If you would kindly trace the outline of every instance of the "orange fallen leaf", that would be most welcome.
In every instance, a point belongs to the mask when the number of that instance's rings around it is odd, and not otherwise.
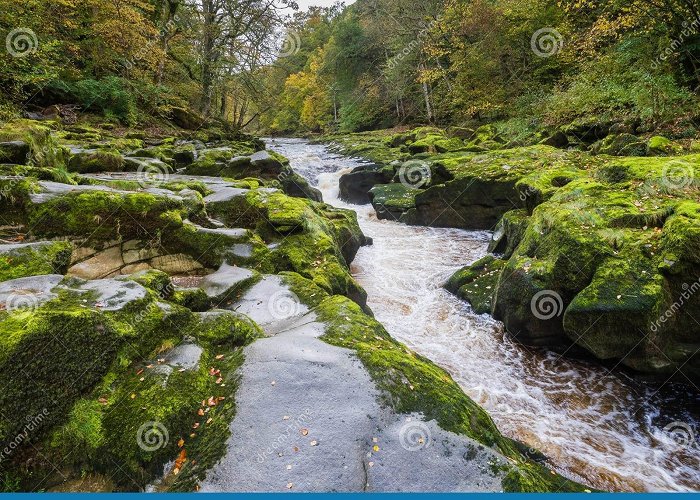
[[[218,360],[222,360],[224,357],[224,355],[220,354],[216,356],[215,359]]]
[[[185,443],[184,439],[181,438],[178,442],[178,444],[177,442],[179,448],[182,448],[183,447]]]
[[[301,428],[301,433],[303,436],[307,436],[309,433],[308,429],[304,428],[302,430]]]

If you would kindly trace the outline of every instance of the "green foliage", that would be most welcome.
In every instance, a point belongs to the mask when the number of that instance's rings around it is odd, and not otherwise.
[[[49,91],[60,93],[67,101],[79,104],[83,110],[102,114],[105,118],[117,120],[128,125],[135,124],[137,117],[136,99],[125,80],[117,77],[108,77],[101,80],[88,79],[71,82],[60,80],[50,83]]]

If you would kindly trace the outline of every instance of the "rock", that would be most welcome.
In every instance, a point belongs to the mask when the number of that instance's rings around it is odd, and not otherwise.
[[[172,107],[170,110],[170,115],[173,122],[178,126],[187,130],[196,130],[203,126],[204,122],[204,118],[192,110],[178,107]]]
[[[647,145],[647,154],[650,156],[664,156],[677,155],[682,153],[682,146],[662,136],[655,136],[650,138]]]
[[[120,247],[116,246],[98,253],[94,256],[71,267],[68,271],[67,275],[90,280],[111,277],[120,274],[121,269],[125,266]],[[133,263],[134,261],[128,262]]]
[[[391,176],[379,165],[373,164],[355,168],[352,172],[342,175],[339,180],[340,198],[344,201],[350,203],[363,205],[371,202],[370,191],[376,184],[385,184],[391,181]],[[393,174],[393,167],[391,171]]]
[[[28,144],[22,141],[10,141],[6,142],[0,142],[0,163],[16,164],[23,165],[27,164],[30,156],[30,148]]]
[[[118,151],[112,150],[84,150],[73,154],[70,159],[68,165],[69,171],[81,173],[110,172],[118,172],[122,170],[125,163],[125,159]]]
[[[406,186],[401,183],[375,185],[369,192],[372,204],[377,214],[377,217],[381,219],[398,220],[406,213],[410,210],[415,208],[415,203],[416,196],[422,191]]]
[[[554,147],[559,148],[566,148],[569,144],[569,140],[566,134],[560,130],[558,130],[548,137],[539,142],[540,144]]]
[[[256,274],[250,270],[240,267],[223,264],[215,273],[207,275],[199,286],[206,294],[211,299],[215,302],[220,303],[227,299],[233,299],[237,293],[240,293],[256,279]]]
[[[188,255],[184,254],[174,254],[172,255],[165,255],[156,257],[150,260],[148,263],[152,268],[157,269],[172,275],[189,274],[193,272],[203,270],[204,268],[201,264]]]
[[[594,144],[591,148],[592,154],[604,154],[614,156],[645,156],[647,151],[647,147],[644,141],[633,135],[624,133],[617,135],[609,135],[604,139]]]
[[[0,305],[5,310],[9,311],[27,309],[32,310],[49,301],[57,297],[57,293],[52,292],[63,279],[63,275],[47,275],[21,278],[0,282]]]

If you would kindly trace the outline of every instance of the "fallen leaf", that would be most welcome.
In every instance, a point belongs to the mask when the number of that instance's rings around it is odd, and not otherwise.
[[[378,452],[380,449],[378,445],[374,445],[372,449],[373,449],[374,452]]]
[[[301,431],[300,431],[303,436],[307,436],[309,433],[308,429],[304,428],[302,428]]]
[[[289,463],[286,467],[287,470],[291,470],[292,469],[292,465],[290,464]]]
[[[315,440],[314,440],[310,442],[310,446],[317,446],[318,444],[319,443]]]
[[[206,422],[206,424],[210,424],[213,420],[213,418],[209,418]]]
[[[367,464],[371,467],[374,465],[374,462],[371,461]]]
[[[276,384],[275,380],[274,382],[273,380],[271,383],[272,386],[275,386]]]
[[[193,424],[192,428],[194,429],[198,429],[200,427],[200,423],[197,422]]]
[[[204,413],[205,415],[204,409],[200,408],[197,413],[200,416],[204,416]]]
[[[138,370],[136,374],[137,376],[142,374],[144,371],[144,369],[139,369],[141,370]]]
[[[135,399],[136,398],[136,394],[131,394],[131,399]]]
[[[224,355],[220,354],[215,357],[216,360],[220,360],[224,359]]]
[[[293,485],[294,484],[290,482],[290,483],[287,484],[287,488],[290,489],[292,489]]]
[[[107,404],[108,404],[108,400],[106,398],[102,397],[101,396],[98,400],[99,403],[104,405]]]
[[[184,439],[180,438],[182,439],[179,439],[178,443],[177,443],[179,448],[182,448],[183,447],[185,443]]]
[[[378,438],[377,437],[373,437],[372,441],[375,443],[379,442],[378,441]]]
[[[296,445],[295,447],[294,445],[293,450],[295,453],[299,451],[299,449]]]
[[[217,379],[215,383],[218,385],[222,383],[223,381],[223,377],[222,379],[221,377]]]
[[[290,417],[288,416],[283,416],[283,420],[289,420]]]

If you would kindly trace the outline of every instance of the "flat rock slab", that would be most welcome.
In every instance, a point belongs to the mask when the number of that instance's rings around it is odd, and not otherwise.
[[[315,337],[325,330],[310,314],[306,324],[273,337],[259,340],[245,349],[246,361],[241,371],[241,384],[236,397],[238,412],[231,426],[232,435],[225,458],[213,468],[201,486],[203,491],[215,492],[236,491],[362,491],[367,481],[363,458],[369,449],[367,438],[376,424],[371,416],[380,413],[373,383],[359,361],[348,350],[331,346]]]
[[[274,334],[294,326],[309,312],[309,308],[302,303],[289,289],[278,276],[266,276],[245,293],[239,302],[231,306],[232,310],[248,316],[259,325],[267,334]]]
[[[57,295],[51,291],[65,278],[61,275],[45,275],[41,276],[25,277],[7,281],[0,283],[0,305],[3,309],[14,310],[25,308],[35,308],[57,297]]]
[[[384,423],[375,437],[378,451],[373,450],[368,465],[368,491],[416,492],[423,491],[479,492],[502,491],[501,483],[509,464],[503,456],[473,440],[441,429],[434,420],[426,422],[418,415],[403,415],[394,417],[393,422]]]
[[[89,293],[88,304],[106,311],[117,311],[136,301],[141,300],[147,297],[147,292],[145,288],[137,283],[132,281],[109,279],[104,279],[100,280],[86,281],[78,280],[61,285],[60,288],[80,293]]]
[[[225,295],[228,291],[237,286],[254,277],[254,272],[244,268],[224,264],[214,273],[206,276],[199,287],[211,298],[216,298]]]
[[[89,185],[72,185],[48,181],[38,181],[42,191],[39,193],[30,194],[31,203],[39,204],[44,203],[58,197],[73,193],[91,192],[100,191],[108,192],[118,194],[131,194],[132,192],[113,189],[107,186]]]

